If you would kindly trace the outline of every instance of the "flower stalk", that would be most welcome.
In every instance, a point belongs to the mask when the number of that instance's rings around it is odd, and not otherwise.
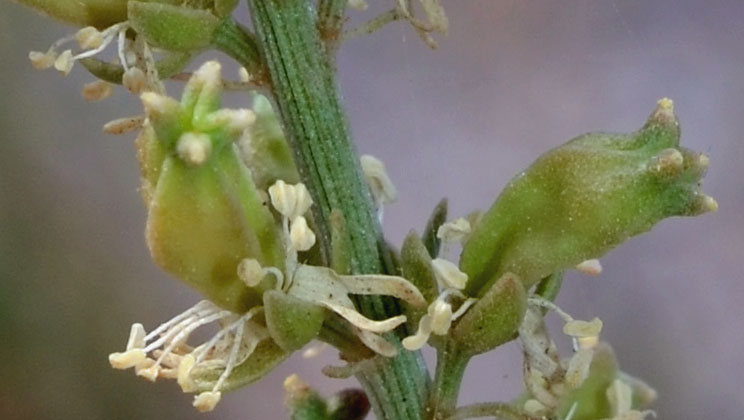
[[[322,256],[328,261],[330,252],[330,227],[331,212],[335,209],[341,212],[346,220],[347,232],[352,250],[351,269],[353,274],[381,273],[385,271],[383,256],[385,250],[381,237],[381,230],[375,215],[369,190],[365,183],[351,138],[345,113],[340,102],[335,78],[316,24],[315,15],[304,0],[248,0],[257,36],[262,47],[270,77],[273,97],[277,105],[303,182],[307,185],[316,204],[312,209]],[[363,370],[358,374],[379,419],[413,420],[422,418],[428,378],[421,356],[418,352],[399,351],[397,356],[379,361],[375,369]],[[373,318],[387,318],[401,313],[397,305],[377,297],[359,298],[360,312]],[[398,339],[391,333],[385,337],[397,343]]]

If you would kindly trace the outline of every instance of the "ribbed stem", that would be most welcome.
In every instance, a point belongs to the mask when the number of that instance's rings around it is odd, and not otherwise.
[[[464,354],[458,350],[455,344],[452,340],[446,339],[443,348],[440,348],[437,353],[437,363],[433,391],[430,403],[432,414],[432,418],[436,420],[442,420],[447,418],[454,413],[457,404],[460,387],[465,371],[470,360],[470,356]]]
[[[380,227],[374,214],[368,189],[363,179],[355,150],[350,137],[347,121],[339,99],[334,73],[327,58],[316,24],[316,14],[307,0],[248,0],[255,30],[264,54],[275,99],[303,181],[311,191],[315,204],[312,208],[321,252],[327,258],[330,247],[329,221],[332,209],[340,210],[345,218],[352,251],[352,272],[357,273],[382,273],[384,249]],[[422,418],[428,380],[428,375],[419,353],[401,351],[399,356],[389,359],[377,358],[374,369],[362,372],[359,377],[380,420],[418,420]],[[392,301],[385,302],[378,297],[360,299],[360,310],[368,316],[379,319],[399,314],[399,309]],[[397,336],[389,334],[388,339],[399,344]]]

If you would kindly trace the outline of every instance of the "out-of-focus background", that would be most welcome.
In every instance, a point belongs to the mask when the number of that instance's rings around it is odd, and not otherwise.
[[[704,190],[720,202],[720,212],[698,218],[665,220],[651,233],[630,241],[603,259],[604,273],[596,279],[570,273],[558,303],[579,318],[601,317],[605,324],[604,337],[614,345],[624,370],[642,376],[660,392],[655,408],[662,419],[741,419],[744,411],[744,164],[744,3],[740,1],[626,0],[599,1],[471,0],[446,2],[452,28],[437,52],[427,49],[410,28],[400,22],[370,36],[347,42],[339,56],[340,80],[359,150],[382,158],[401,193],[398,203],[386,209],[385,231],[398,244],[411,227],[421,228],[430,210],[441,197],[449,197],[453,217],[489,206],[505,183],[543,151],[589,130],[632,131],[641,125],[659,97],[672,96],[683,125],[683,146],[710,153],[711,163]],[[79,66],[65,79],[54,71],[34,72],[27,59],[28,50],[45,50],[51,42],[75,30],[42,18],[14,3],[1,1],[0,10],[0,328],[0,419],[284,419],[281,381],[295,371],[327,394],[351,383],[322,378],[319,367],[334,360],[333,350],[310,362],[295,357],[258,384],[227,395],[212,414],[198,415],[174,382],[147,384],[131,373],[111,370],[106,355],[124,347],[131,322],[140,321],[150,328],[197,301],[198,296],[157,269],[150,260],[143,239],[145,211],[138,193],[138,172],[131,136],[112,137],[100,133],[103,122],[140,112],[137,99],[120,90],[104,103],[84,103],[79,92],[82,84],[93,79]],[[514,344],[475,359],[465,381],[462,402],[511,399],[520,389],[520,350]],[[380,12],[392,2],[370,2]],[[354,12],[353,23],[372,12]],[[232,104],[246,104],[242,96],[232,96]]]

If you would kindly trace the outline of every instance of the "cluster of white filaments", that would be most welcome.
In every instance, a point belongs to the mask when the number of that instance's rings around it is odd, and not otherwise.
[[[108,355],[111,366],[117,369],[125,369],[134,368],[137,375],[152,381],[158,378],[176,379],[184,392],[196,392],[201,388],[193,378],[192,373],[197,366],[200,370],[221,371],[219,377],[210,390],[202,392],[195,397],[194,406],[200,411],[211,411],[220,400],[223,387],[233,369],[251,355],[261,340],[268,338],[269,334],[265,327],[251,320],[261,312],[262,308],[254,308],[241,316],[218,307],[209,301],[204,300],[148,333],[141,324],[134,324],[131,329],[129,340],[125,351]],[[206,342],[196,347],[190,346],[187,342],[191,334],[198,328],[211,323],[220,323],[221,329]]]
[[[602,321],[596,317],[589,321],[577,320],[550,301],[534,296],[528,299],[528,308],[523,322],[519,330],[519,337],[522,344],[525,357],[524,370],[524,382],[532,397],[525,402],[524,409],[530,414],[540,416],[548,414],[560,406],[562,397],[581,386],[589,375],[592,362],[596,352],[602,327]],[[607,396],[612,406],[613,418],[608,420],[641,420],[653,412],[632,410],[632,392],[628,383],[632,378],[625,380],[617,379],[607,391]],[[550,310],[559,315],[564,322],[563,333],[572,338],[574,353],[568,360],[561,360],[555,343],[549,337],[543,318],[544,309]],[[575,403],[562,420],[570,420],[578,407]]]
[[[57,41],[45,52],[33,51],[29,52],[29,58],[35,69],[47,69],[53,67],[64,75],[68,75],[72,69],[76,61],[93,57],[101,53],[110,45],[116,41],[117,49],[117,59],[123,70],[122,84],[133,93],[138,94],[148,89],[152,90],[158,82],[149,74],[150,70],[143,71],[137,63],[143,61],[152,61],[149,47],[142,41],[137,39],[133,41],[127,37],[127,32],[130,28],[128,22],[120,22],[101,31],[91,26],[82,28],[74,34],[62,38]],[[83,87],[82,94],[86,100],[95,101],[104,99],[112,94],[112,86],[107,82],[98,80],[87,84]],[[64,48],[67,44],[77,42],[79,51],[74,53],[72,48]]]
[[[194,406],[201,411],[211,411],[219,401],[226,382],[235,368],[249,358],[261,341],[270,337],[270,333],[260,320],[263,310],[262,306],[255,307],[244,314],[236,314],[205,300],[148,333],[141,324],[133,324],[125,352],[112,353],[108,358],[113,367],[119,369],[134,368],[137,375],[153,381],[159,378],[176,379],[184,392],[201,392],[194,398]],[[257,287],[268,274],[275,276],[277,289],[298,298],[324,307],[338,314],[352,325],[359,339],[371,349],[385,356],[394,356],[397,349],[378,334],[390,331],[405,322],[405,316],[397,316],[383,320],[371,320],[357,311],[348,294],[392,296],[403,300],[415,307],[422,307],[426,302],[418,290],[402,277],[379,275],[339,275],[327,268],[301,264],[298,260],[298,252],[307,251],[315,244],[316,238],[304,215],[313,203],[304,184],[289,185],[279,180],[268,191],[273,207],[282,215],[282,231],[286,253],[285,270],[274,267],[264,267],[255,259],[244,259],[238,267],[238,276],[248,287]],[[187,343],[191,334],[200,327],[217,323],[220,330],[206,342],[195,347]],[[196,371],[203,375],[204,371],[220,373],[218,379],[207,384],[195,377]]]
[[[469,277],[464,273],[452,262],[444,258],[434,258],[431,264],[441,292],[438,297],[428,306],[427,313],[420,318],[417,331],[414,335],[407,337],[402,341],[402,345],[409,350],[417,350],[424,346],[432,334],[439,335],[446,335],[449,331],[452,323],[460,317],[476,302],[476,298],[468,298],[462,292]],[[449,253],[449,245],[465,242],[471,230],[470,224],[466,219],[460,218],[452,222],[445,223],[437,230],[437,236],[444,243],[443,252],[445,256]]]
[[[285,273],[274,267],[263,268],[256,260],[247,259],[242,262],[239,272],[244,282],[251,287],[259,284],[266,273],[273,273],[277,280],[277,289],[302,300],[324,307],[336,313],[351,324],[355,333],[366,346],[383,356],[392,356],[396,354],[396,348],[378,334],[391,331],[406,321],[406,317],[401,315],[382,320],[372,320],[359,313],[349,295],[386,295],[401,299],[416,307],[425,306],[425,300],[418,290],[410,283],[401,277],[384,275],[339,275],[329,268],[312,266],[299,263],[298,252],[307,251],[314,245],[316,238],[304,215],[312,204],[309,192],[303,184],[290,185],[280,180],[269,188],[269,194],[273,207],[282,215],[282,228],[286,252]]]

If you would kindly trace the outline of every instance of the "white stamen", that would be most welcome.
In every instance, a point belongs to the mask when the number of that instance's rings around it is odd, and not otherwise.
[[[210,412],[214,409],[221,399],[221,392],[203,392],[195,397],[193,402],[193,406],[200,412]]]
[[[431,261],[436,276],[440,283],[448,287],[459,289],[463,289],[467,283],[468,277],[464,272],[460,271],[458,267],[453,263],[447,260],[441,258],[437,258]]]
[[[104,40],[103,34],[96,28],[91,26],[89,26],[81,29],[75,34],[75,38],[79,45],[81,49],[85,49],[85,50],[98,48],[103,44]]]
[[[268,189],[272,204],[279,213],[291,220],[303,215],[313,203],[308,190],[304,184],[300,183],[293,185],[286,184],[283,180],[278,180]]]
[[[451,325],[453,312],[451,304],[438,299],[436,299],[429,308],[428,314],[431,318],[431,327],[432,333],[439,335],[443,335],[447,333]]]
[[[137,67],[132,67],[127,69],[124,73],[122,77],[122,85],[126,88],[131,92],[135,94],[140,94],[145,91],[148,84],[147,79],[145,74],[142,70]]]
[[[584,261],[576,266],[575,268],[582,273],[593,276],[599,275],[602,271],[602,267],[598,259],[591,259]]]
[[[132,131],[137,130],[142,128],[144,123],[145,117],[143,116],[136,116],[134,117],[126,117],[117,119],[110,121],[103,126],[103,131],[108,134],[117,135],[123,134]]]
[[[251,75],[250,75],[245,67],[240,67],[238,73],[239,81],[242,83],[249,83],[251,80]]]
[[[442,224],[437,231],[437,237],[448,243],[460,243],[471,233],[471,226],[467,219],[459,218],[454,221]]]
[[[321,354],[328,347],[328,343],[317,343],[304,350],[302,354],[302,358],[307,359],[315,358]]]
[[[111,84],[102,80],[98,80],[93,82],[85,84],[82,90],[82,95],[85,100],[90,101],[99,101],[110,97],[113,92],[113,88]]]
[[[145,347],[145,342],[146,332],[142,324],[136,323],[131,326],[130,331],[130,335],[127,343],[126,350],[141,349]]]
[[[40,52],[36,51],[30,51],[29,54],[29,59],[33,67],[38,70],[42,70],[50,68],[55,64],[56,59],[56,55],[53,51],[49,51],[45,53]]]
[[[68,49],[62,52],[55,60],[54,65],[55,69],[67,76],[70,72],[73,66],[74,62],[71,50]]]
[[[315,234],[308,226],[305,217],[299,216],[292,221],[289,234],[293,249],[300,251],[307,251],[315,244],[316,238]]]
[[[371,155],[363,155],[360,159],[362,169],[368,185],[377,204],[388,204],[394,202],[397,197],[397,191],[389,177],[383,162]]]
[[[265,275],[265,272],[258,261],[254,259],[244,259],[238,266],[238,277],[249,287],[255,287],[260,284]]]
[[[590,321],[574,320],[566,322],[563,327],[563,331],[566,335],[577,338],[584,337],[595,337],[600,335],[603,325],[602,321],[596,317]]]

